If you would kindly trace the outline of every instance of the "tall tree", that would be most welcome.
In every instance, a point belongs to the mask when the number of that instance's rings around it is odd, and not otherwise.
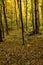
[[[43,20],[43,0],[42,1],[41,11],[42,15],[42,22]]]
[[[39,13],[38,4],[38,0],[34,0],[35,8],[35,32],[36,34],[39,33],[39,23],[40,25],[39,18]]]
[[[8,27],[6,15],[5,7],[5,3],[4,0],[2,0],[3,8],[4,17],[6,29],[6,33],[8,34]]]
[[[27,0],[26,1],[26,32],[27,30]]]
[[[39,33],[39,28],[40,24],[39,19],[39,14],[38,3],[39,5],[38,0],[31,0],[31,4],[32,14],[32,21],[33,29],[33,33],[31,34],[35,34]]]
[[[4,41],[2,39],[2,24],[1,26],[2,18],[2,11],[1,0],[0,3],[0,42]]]
[[[21,22],[20,15],[20,0],[17,0],[17,2],[19,13],[19,27],[21,27],[21,23],[20,20]]]
[[[22,1],[20,0],[20,16],[22,28],[22,34],[23,44],[24,46],[24,28],[23,23],[22,12]]]
[[[18,21],[17,18],[18,20],[17,15],[16,4],[16,0],[14,0],[15,5],[15,9],[16,19],[17,29],[18,31]]]
[[[33,34],[35,31],[35,10],[34,12],[35,9],[34,4],[34,0],[31,0],[31,8],[32,18],[32,22],[33,30]]]
[[[20,14],[20,18],[22,29],[22,34],[23,46],[24,44],[24,28],[23,23],[22,12],[22,1],[21,0],[17,0],[18,4],[19,4],[20,4],[19,10]],[[19,2],[20,2],[21,3],[19,3]],[[19,5],[18,5],[18,6],[19,6]]]

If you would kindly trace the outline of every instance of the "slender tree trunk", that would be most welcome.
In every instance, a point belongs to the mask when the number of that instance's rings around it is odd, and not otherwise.
[[[22,12],[22,6],[21,2],[22,4],[21,0],[20,1],[20,16],[22,28],[22,34],[23,46],[24,44],[24,28],[23,23]]]
[[[26,32],[27,30],[27,0],[26,1]]]
[[[6,32],[8,35],[8,27],[6,15],[5,11],[5,7],[4,0],[2,0],[3,8],[4,18],[5,20]]]
[[[31,4],[32,16],[32,20],[33,30],[33,34],[35,31],[35,10],[34,12],[35,9],[34,4],[34,0],[31,0]]]
[[[21,0],[17,0],[19,10],[20,14],[21,15],[19,15],[22,28],[22,34],[23,46],[24,44],[24,28],[23,23],[22,12],[22,1]]]
[[[4,41],[2,39],[2,28],[1,24],[2,20],[2,12],[1,1],[0,2],[0,42]]]
[[[20,14],[20,0],[17,0],[17,2],[19,13],[19,27],[21,27],[21,23]]]
[[[17,29],[18,31],[18,24],[17,15],[16,4],[16,0],[14,1],[15,5],[15,9],[16,19]]]
[[[39,24],[40,26],[39,17],[39,13],[38,4],[38,0],[31,0],[31,4],[32,10],[32,21],[33,29],[33,33],[30,33],[32,34],[30,35],[35,34],[39,33]]]
[[[2,22],[1,21],[2,32],[2,36],[4,39],[4,27]]]
[[[2,35],[1,26],[0,29],[0,42],[4,41],[2,39]]]
[[[35,29],[36,27],[35,32],[36,34],[39,33],[39,24],[40,24],[39,20],[39,16],[38,5],[38,0],[36,0],[34,1],[35,5]]]
[[[1,27],[2,18],[1,17],[2,17],[0,13],[0,41],[1,43],[3,41],[2,36],[2,25]]]
[[[42,22],[43,20],[43,0],[42,1],[41,11],[42,15]]]

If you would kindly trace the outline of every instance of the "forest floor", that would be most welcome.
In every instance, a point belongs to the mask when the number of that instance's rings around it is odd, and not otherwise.
[[[29,36],[28,33],[25,33],[24,38],[25,36],[25,43],[24,41],[25,45],[22,45],[22,38],[20,33],[18,32],[14,33],[16,34],[12,33],[14,34],[9,34],[9,35],[5,37],[4,41],[1,43],[0,44],[0,65],[43,65],[43,32],[42,34],[32,35],[34,36]],[[17,33],[18,33],[18,34],[17,35]]]

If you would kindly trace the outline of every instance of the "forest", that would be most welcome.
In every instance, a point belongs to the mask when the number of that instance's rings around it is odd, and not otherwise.
[[[43,0],[0,0],[0,65],[43,65]]]

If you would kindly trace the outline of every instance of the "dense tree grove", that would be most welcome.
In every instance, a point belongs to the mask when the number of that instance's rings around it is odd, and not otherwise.
[[[41,33],[40,32],[40,27],[42,23],[43,25],[43,0],[0,0],[0,42],[4,39],[2,38],[6,36],[3,34],[8,34],[6,35],[11,34],[9,32],[11,27],[11,32],[13,28],[14,29],[15,28],[15,30],[17,26],[17,32],[20,28],[22,32],[22,34],[21,32],[22,36],[23,43],[24,45],[24,40],[25,28],[27,33],[28,29],[29,30],[28,34],[29,33],[29,31],[31,36],[32,33],[32,35]],[[30,33],[31,30],[33,31],[31,32]],[[11,4],[12,4],[12,5],[11,6]],[[16,24],[15,25],[15,23],[16,23]],[[10,24],[11,24],[11,25],[10,26]],[[15,26],[16,27],[14,27],[14,26]]]

